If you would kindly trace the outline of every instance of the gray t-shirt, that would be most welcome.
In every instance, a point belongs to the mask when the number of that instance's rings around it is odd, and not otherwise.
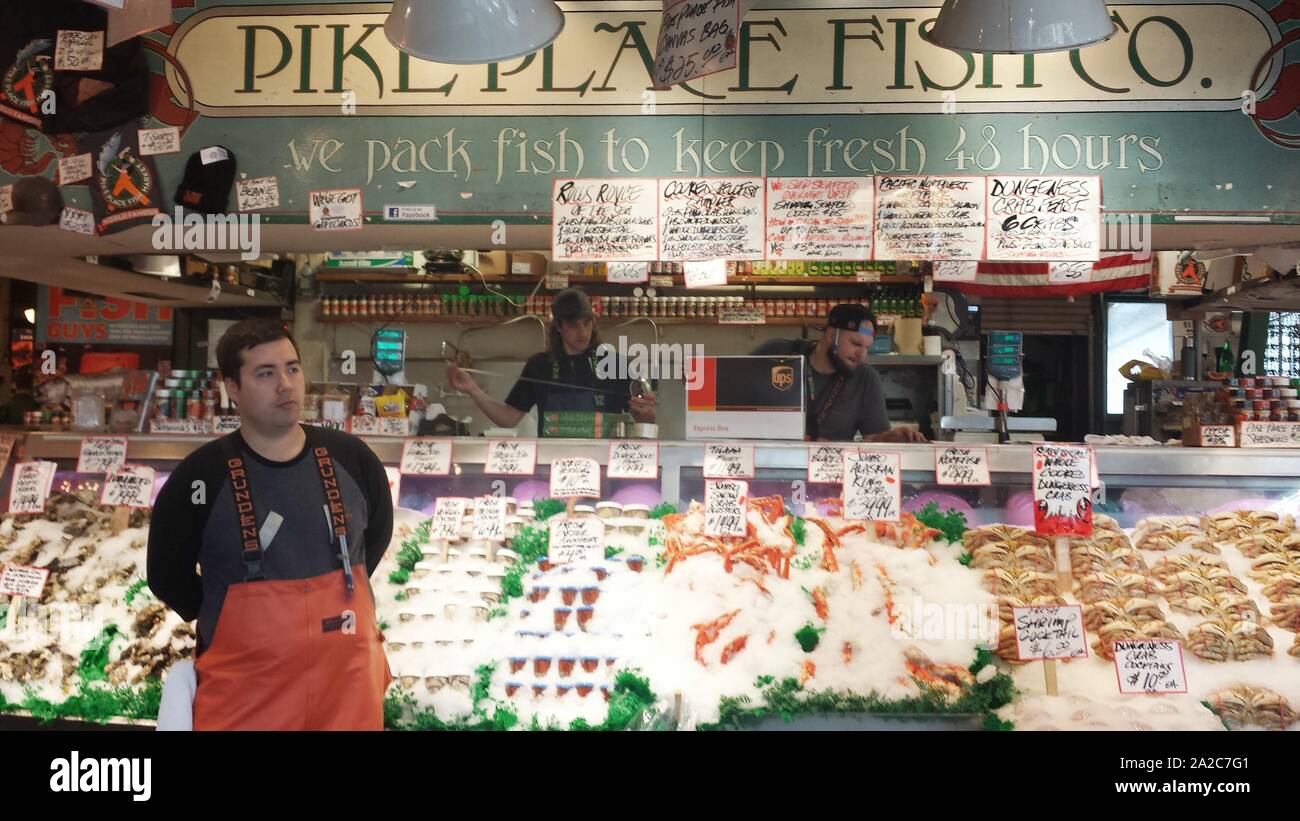
[[[868,365],[862,363],[846,375],[844,384],[827,417],[816,433],[816,439],[828,441],[852,441],[856,432],[866,436],[882,433],[890,430],[883,383],[878,373]],[[807,412],[810,418],[820,411],[836,378],[835,374],[823,374],[813,368],[808,358],[816,345],[815,341],[776,339],[764,343],[754,351],[754,355],[801,355],[805,357],[805,377],[811,374],[811,396],[806,396]]]

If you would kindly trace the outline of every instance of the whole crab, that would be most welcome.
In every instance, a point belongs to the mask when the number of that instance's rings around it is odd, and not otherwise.
[[[974,549],[970,566],[979,569],[992,569],[996,568],[1033,570],[1041,572],[1052,572],[1055,567],[1055,559],[1050,549],[1038,544],[1028,543],[988,542]]]
[[[1047,539],[1027,529],[1003,524],[995,524],[969,530],[963,535],[963,544],[967,552],[973,554],[975,549],[984,544],[991,542],[1001,542],[1013,544],[1034,543],[1050,549],[1051,545]]]
[[[985,588],[995,595],[1022,598],[1029,598],[1039,596],[1052,596],[1058,593],[1056,576],[1050,574],[1029,570],[996,568],[985,572],[984,580]]]
[[[1271,604],[1270,619],[1271,623],[1284,629],[1295,632],[1300,632],[1300,596],[1293,596]]]
[[[1300,574],[1300,553],[1280,552],[1272,552],[1259,555],[1252,563],[1251,578],[1262,583],[1266,583],[1287,573]]]
[[[1211,706],[1224,722],[1232,726],[1257,726],[1273,730],[1284,730],[1300,717],[1283,696],[1269,689],[1242,685],[1213,693],[1208,700]]]
[[[1121,571],[1108,571],[1082,576],[1077,583],[1077,596],[1083,603],[1092,603],[1103,599],[1140,597],[1153,592],[1152,583],[1147,577],[1140,573]]]
[[[1294,529],[1294,519],[1289,516],[1284,518],[1274,511],[1234,511],[1203,516],[1200,521],[1201,528],[1216,541],[1233,541],[1253,534],[1266,527],[1280,524],[1287,529]]]
[[[1275,552],[1300,552],[1300,534],[1279,524],[1264,527],[1256,532],[1238,539],[1233,544],[1242,554],[1249,558],[1257,558],[1263,554]]]
[[[1110,551],[1097,547],[1092,547],[1071,552],[1071,573],[1077,578],[1102,572],[1124,571],[1143,574],[1147,568],[1142,556],[1131,548],[1122,548]]]
[[[1151,599],[1134,597],[1121,599],[1105,599],[1083,606],[1085,628],[1094,631],[1098,631],[1107,624],[1114,622],[1128,622],[1140,624],[1152,621],[1164,621],[1164,615],[1158,603]]]
[[[1300,594],[1300,574],[1287,572],[1274,577],[1262,590],[1264,596],[1271,602],[1278,602]]]
[[[1129,621],[1113,621],[1103,625],[1098,632],[1098,640],[1094,642],[1093,648],[1097,655],[1108,660],[1114,660],[1114,650],[1113,645],[1115,641],[1134,639],[1157,639],[1182,640],[1182,635],[1176,626],[1166,621],[1159,620],[1140,623]]]
[[[1181,572],[1195,570],[1203,568],[1220,568],[1227,569],[1226,563],[1220,558],[1212,556],[1201,556],[1193,554],[1178,554],[1162,558],[1151,566],[1150,575],[1155,579],[1163,583],[1168,583]]]
[[[1247,596],[1235,594],[1218,594],[1207,596],[1192,596],[1181,600],[1176,604],[1171,603],[1174,609],[1194,615],[1198,615],[1213,620],[1251,620],[1262,623],[1262,615],[1254,600]]]
[[[1274,643],[1272,638],[1261,624],[1246,620],[1213,620],[1198,625],[1189,631],[1186,644],[1188,651],[1201,658],[1212,661],[1238,661],[1273,655]]]

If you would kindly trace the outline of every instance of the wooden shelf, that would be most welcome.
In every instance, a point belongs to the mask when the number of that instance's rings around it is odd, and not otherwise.
[[[542,277],[531,275],[485,275],[481,278],[476,275],[425,275],[415,273],[415,269],[389,269],[383,272],[370,269],[352,271],[331,269],[318,271],[315,276],[319,282],[341,282],[407,284],[468,284],[483,282],[495,285],[512,284],[535,286]],[[728,278],[728,286],[845,286],[922,284],[921,278],[908,275],[882,275],[878,282],[860,283],[853,277],[751,276],[737,276]],[[612,285],[602,278],[570,276],[568,281],[572,286],[595,285]],[[674,288],[684,288],[683,279],[680,275],[673,275]],[[636,287],[614,283],[612,287]],[[402,270],[409,273],[394,273]],[[649,283],[642,283],[643,288]]]
[[[497,325],[519,317],[498,317],[400,316],[393,318],[386,316],[349,316],[345,317],[331,316],[318,316],[316,320],[322,323],[393,324],[448,324],[468,327]],[[737,324],[723,324],[716,321],[696,318],[662,317],[645,317],[631,318],[600,316],[596,317],[606,329],[628,322],[649,319],[662,326],[677,326],[681,325],[727,327],[739,328],[752,326]],[[776,327],[796,327],[822,324],[824,317],[804,318],[768,318],[764,325]]]

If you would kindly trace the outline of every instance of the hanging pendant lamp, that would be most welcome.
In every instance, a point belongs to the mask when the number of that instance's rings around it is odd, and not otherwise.
[[[1114,35],[1116,27],[1103,0],[946,0],[928,37],[932,43],[949,49],[981,53],[1035,53],[1071,50],[1103,41]]]
[[[533,53],[554,41],[564,28],[564,12],[551,0],[396,0],[384,26],[385,34],[397,48],[418,58],[434,62],[457,64],[481,64],[499,62]]]

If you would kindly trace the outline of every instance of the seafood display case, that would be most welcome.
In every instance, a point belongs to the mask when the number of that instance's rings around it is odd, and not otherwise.
[[[1060,581],[1054,544],[1034,533],[1029,445],[988,446],[990,486],[938,486],[932,445],[871,445],[900,455],[902,515],[896,524],[842,519],[838,485],[808,482],[807,443],[753,443],[754,467],[744,508],[744,537],[712,537],[704,534],[704,443],[659,442],[656,479],[601,479],[600,496],[571,506],[549,498],[549,465],[558,458],[584,457],[607,464],[609,442],[540,440],[531,475],[485,474],[488,440],[455,439],[449,476],[402,476],[393,541],[372,581],[393,674],[385,716],[390,728],[717,728],[843,726],[1053,729],[1221,729],[1227,726],[1295,727],[1300,693],[1300,529],[1300,451],[1098,447],[1094,534],[1070,540],[1068,584]],[[0,526],[0,562],[50,568],[50,582],[12,640],[0,642],[0,710],[50,717],[146,718],[156,705],[159,672],[192,652],[192,630],[151,599],[143,579],[147,512],[141,511],[114,536],[110,512],[94,505],[89,491],[102,477],[76,474],[77,435],[29,435],[24,458],[54,459],[61,466],[45,516],[5,516]],[[1081,605],[1089,656],[1058,664],[1059,695],[1046,695],[1042,664],[1018,661],[1013,607]],[[1121,695],[1111,651],[1113,641],[1138,638],[1176,640],[1182,654],[1184,694]],[[207,437],[132,436],[128,461],[155,466],[160,477]],[[548,550],[552,529],[582,520],[600,549],[585,561],[553,562]],[[476,539],[475,498],[505,497],[504,540]],[[91,629],[59,630],[47,610],[91,607]],[[403,439],[366,439],[387,466],[400,464]]]

